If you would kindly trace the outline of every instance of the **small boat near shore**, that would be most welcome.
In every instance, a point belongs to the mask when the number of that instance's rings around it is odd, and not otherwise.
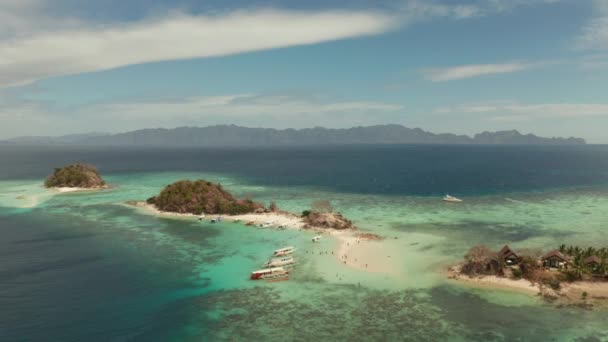
[[[211,218],[210,223],[218,223],[222,221],[223,219],[223,217],[221,216],[216,217],[218,218],[212,219]]]
[[[443,198],[443,201],[455,203],[459,203],[463,202],[463,200],[446,194]]]
[[[318,235],[312,238],[312,242],[319,242],[322,236],[320,235]]]
[[[260,279],[269,280],[274,280],[279,279],[284,280],[288,279],[289,272],[282,267],[276,267],[272,268],[269,268],[251,272],[250,279],[253,280],[262,280]]]
[[[261,266],[271,268],[276,267],[291,266],[295,264],[295,259],[292,257],[283,257],[281,258],[275,258],[270,260]]]
[[[278,249],[273,252],[273,256],[277,257],[278,256],[282,256],[291,254],[295,252],[296,248],[292,246],[288,246],[290,247],[286,247],[279,249]]]

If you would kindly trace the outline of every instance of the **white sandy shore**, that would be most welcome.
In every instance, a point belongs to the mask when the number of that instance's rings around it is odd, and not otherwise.
[[[494,289],[499,289],[516,292],[543,296],[560,305],[595,305],[604,307],[608,307],[608,282],[601,282],[579,281],[571,283],[562,282],[560,289],[556,291],[542,285],[533,283],[524,279],[518,279],[518,280],[495,276],[485,276],[471,277],[459,273],[458,267],[448,269],[447,275],[449,279],[477,288]],[[582,298],[585,291],[587,294],[586,298]]]
[[[350,232],[335,232],[333,235],[339,239],[340,243],[336,252],[336,255],[342,263],[353,268],[369,272],[386,274],[397,275],[398,271],[393,263],[387,260],[386,249],[381,240],[372,236],[366,236],[366,234],[357,234]]]
[[[108,189],[108,188],[109,187],[106,186],[102,187],[89,188],[75,187],[57,187],[53,188],[53,190],[60,193],[81,192],[87,192]]]
[[[338,230],[319,227],[304,227],[307,225],[301,217],[287,212],[272,212],[268,213],[233,215],[222,215],[225,220],[232,221],[237,220],[244,224],[250,224],[255,226],[268,224],[272,227],[277,227],[281,226],[287,229],[307,229],[317,234],[326,235],[330,235],[338,240],[338,245],[333,255],[342,263],[349,267],[369,272],[388,274],[394,274],[396,270],[385,260],[380,261],[378,256],[384,253],[379,253],[382,249],[382,245],[381,241],[376,241],[373,235],[363,234],[355,230]],[[198,219],[199,215],[177,213],[160,211],[154,206],[145,202],[131,202],[128,204],[140,208],[144,211],[159,216]],[[211,219],[217,217],[217,215],[207,215],[204,219]]]
[[[473,287],[491,289],[501,289],[536,295],[541,291],[538,285],[533,284],[529,281],[524,279],[515,280],[496,276],[485,276],[471,277],[464,275],[452,270],[448,270],[448,278],[457,281],[467,284]]]

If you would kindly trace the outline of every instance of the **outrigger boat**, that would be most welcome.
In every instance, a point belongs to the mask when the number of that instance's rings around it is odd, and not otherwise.
[[[281,258],[278,258],[272,259],[262,265],[264,267],[271,267],[269,268],[275,267],[290,266],[295,264],[295,261],[293,257],[285,257]]]
[[[278,256],[282,256],[291,254],[295,252],[296,248],[292,246],[288,246],[290,247],[287,247],[276,250],[273,252],[273,256],[277,257]]]
[[[285,268],[280,267],[270,268],[251,272],[250,280],[258,280],[262,279],[267,280],[287,280],[288,278],[289,272],[284,269]]]
[[[463,202],[464,201],[460,199],[449,195],[445,195],[443,198],[443,201],[457,203]]]

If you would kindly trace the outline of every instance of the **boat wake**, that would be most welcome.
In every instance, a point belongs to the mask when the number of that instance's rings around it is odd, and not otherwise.
[[[536,206],[540,206],[539,204],[526,202],[509,198],[504,198],[504,200],[514,203],[528,205]]]

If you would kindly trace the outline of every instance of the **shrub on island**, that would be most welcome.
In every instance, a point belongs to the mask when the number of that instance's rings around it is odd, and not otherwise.
[[[91,188],[101,188],[106,186],[106,182],[102,179],[97,170],[94,166],[85,164],[73,164],[59,168],[55,168],[54,173],[46,178],[44,185],[47,187],[68,187]]]
[[[201,179],[196,181],[182,180],[169,185],[164,188],[159,195],[149,198],[147,202],[154,205],[158,210],[172,212],[197,214],[223,214],[236,215],[260,211],[264,211],[264,206],[247,198],[245,199],[238,199],[228,192],[219,184],[215,184]]]

